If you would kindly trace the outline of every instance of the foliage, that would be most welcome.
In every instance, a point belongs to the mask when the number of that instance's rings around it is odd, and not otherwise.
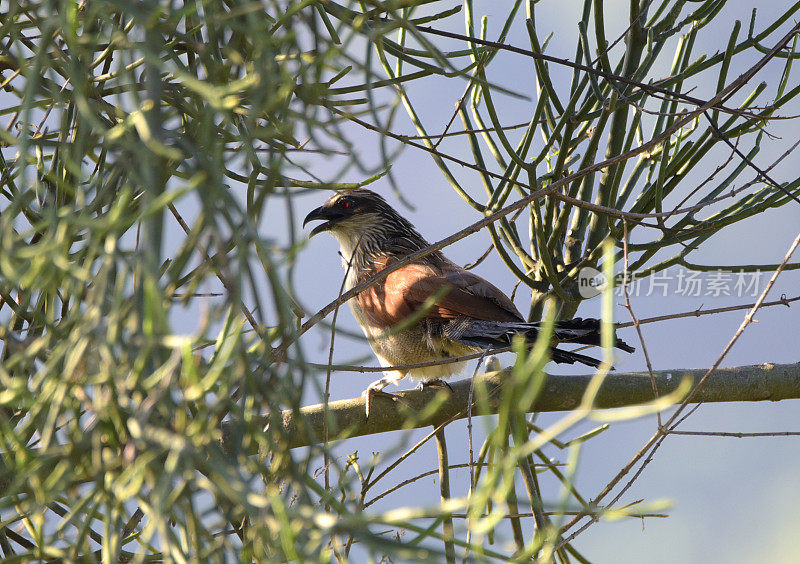
[[[539,435],[512,398],[537,392],[547,347],[521,350],[496,425],[471,465],[475,480],[440,504],[419,500],[392,510],[371,510],[367,492],[388,473],[353,456],[341,461],[328,444],[290,450],[280,410],[298,410],[304,397],[324,394],[314,367],[304,360],[302,333],[322,323],[317,315],[304,323],[293,289],[293,267],[304,242],[298,233],[295,197],[310,191],[355,188],[383,177],[399,191],[399,182],[388,166],[401,148],[426,151],[467,205],[486,216],[494,250],[531,292],[531,318],[544,318],[548,297],[569,317],[581,302],[576,279],[581,266],[610,266],[630,238],[630,270],[644,276],[675,264],[702,270],[712,266],[690,262],[690,254],[728,226],[798,198],[800,181],[778,184],[751,164],[765,139],[765,128],[800,92],[791,77],[795,34],[787,32],[800,4],[790,6],[770,23],[735,25],[716,53],[695,53],[696,38],[709,30],[725,1],[631,1],[621,39],[612,42],[605,17],[618,3],[585,0],[572,62],[545,58],[549,32],[536,21],[536,2],[512,4],[494,36],[470,0],[462,6],[430,1],[351,2],[311,1],[68,2],[0,1],[0,82],[6,127],[0,130],[0,313],[2,317],[0,549],[7,560],[316,560],[377,558],[435,561],[459,553],[486,560],[535,557],[584,560],[565,539],[570,509],[592,518],[605,513],[570,486],[582,438],[560,443],[565,431],[592,411],[591,402]],[[459,81],[465,91],[443,135],[429,135],[410,86],[434,80]],[[784,68],[779,83],[753,87],[730,71],[742,56]],[[493,64],[511,52],[536,77],[536,92],[518,92]],[[503,123],[504,100],[531,100],[535,107],[521,128]],[[354,138],[367,129],[380,134],[378,166],[361,159]],[[557,507],[543,507],[536,473],[547,472],[563,485]],[[523,482],[538,532],[522,531],[514,476]],[[450,497],[446,444],[438,432],[443,498]],[[568,448],[566,466],[551,461],[540,449],[548,442]],[[485,195],[467,188],[457,164],[483,183]],[[505,44],[513,27],[525,28],[528,45]],[[401,114],[412,120],[417,136],[396,133]],[[697,83],[717,85],[700,96],[685,93]],[[706,170],[706,182],[685,185],[695,170]],[[404,457],[387,447],[382,463]],[[222,421],[236,422],[223,442]],[[466,516],[465,526],[452,526],[454,513]],[[514,544],[492,544],[496,531]],[[564,67],[569,80],[555,80]]]

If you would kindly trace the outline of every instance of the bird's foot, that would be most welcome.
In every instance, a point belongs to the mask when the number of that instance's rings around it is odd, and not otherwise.
[[[484,363],[484,372],[491,372],[498,371],[501,367],[499,359],[494,355],[490,355],[485,358]]]
[[[437,388],[442,389],[447,388],[453,394],[453,389],[449,383],[442,379],[435,379],[433,380],[425,381],[421,381],[417,387],[418,390],[422,390],[426,388]]]
[[[368,419],[370,414],[372,403],[375,397],[383,397],[391,400],[397,402],[400,398],[394,394],[384,391],[380,388],[370,386],[363,391],[361,395],[365,398],[365,415]]]

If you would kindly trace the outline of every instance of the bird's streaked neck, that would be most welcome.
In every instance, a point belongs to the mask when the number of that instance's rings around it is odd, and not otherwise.
[[[356,249],[360,244],[360,237],[352,232],[345,232],[337,230],[331,232],[340,245],[340,253],[342,260],[343,267],[347,270],[348,266],[354,273],[358,270],[359,266],[356,254]]]
[[[428,246],[428,242],[408,223],[404,222],[399,229],[394,226],[385,224],[367,229],[335,229],[330,231],[339,243],[344,268],[358,273],[362,273],[372,268],[372,261],[381,256],[391,256],[400,258]],[[424,257],[421,262],[439,265],[450,262],[438,251]]]

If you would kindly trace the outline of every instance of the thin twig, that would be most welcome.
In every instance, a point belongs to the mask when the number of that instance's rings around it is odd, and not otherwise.
[[[623,221],[623,245],[624,259],[623,280],[622,285],[625,301],[625,307],[628,312],[636,331],[645,359],[648,371],[652,384],[654,395],[654,399],[658,399],[658,392],[653,373],[652,363],[649,356],[647,348],[639,322],[634,312],[631,304],[627,278],[629,267],[628,240],[628,226],[626,221]],[[661,413],[657,411],[657,427],[661,428],[662,424],[661,417]]]
[[[438,472],[440,484],[440,494],[443,505],[451,498],[450,485],[448,455],[445,437],[444,425],[434,429],[434,434],[436,441],[439,466]],[[452,516],[445,514],[442,521],[446,560],[448,564],[455,564],[454,530]]]
[[[687,431],[671,430],[670,435],[703,436],[729,437],[740,438],[763,437],[797,436],[800,436],[800,432],[786,431],[762,432],[723,432],[701,431]]]
[[[326,406],[330,399],[331,369],[333,361],[334,347],[334,343],[336,331],[336,322],[338,317],[339,309],[338,307],[334,310],[331,325],[331,331],[328,361],[327,365],[325,385],[323,396],[323,401]],[[325,425],[323,435],[325,448],[323,454],[324,458],[323,462],[324,466],[324,484],[326,490],[330,490],[329,463],[329,455],[327,447],[328,437],[327,418],[325,418]],[[345,288],[352,265],[355,252],[361,242],[361,237],[359,237],[354,248],[353,252],[350,257],[345,259],[347,263],[344,276],[340,286],[339,293],[340,297]]]

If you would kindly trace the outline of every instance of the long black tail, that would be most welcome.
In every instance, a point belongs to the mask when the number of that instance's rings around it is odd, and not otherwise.
[[[474,347],[491,350],[509,346],[515,334],[522,334],[531,343],[535,341],[541,328],[541,323],[484,321],[467,318],[461,318],[448,323],[444,328],[445,337]],[[573,364],[577,362],[592,367],[599,367],[601,362],[594,358],[575,352],[556,348],[556,344],[571,343],[600,346],[601,321],[593,318],[577,318],[569,320],[556,322],[554,333],[554,345],[551,350],[553,361],[557,363]],[[615,335],[615,348],[631,353],[636,350]]]

